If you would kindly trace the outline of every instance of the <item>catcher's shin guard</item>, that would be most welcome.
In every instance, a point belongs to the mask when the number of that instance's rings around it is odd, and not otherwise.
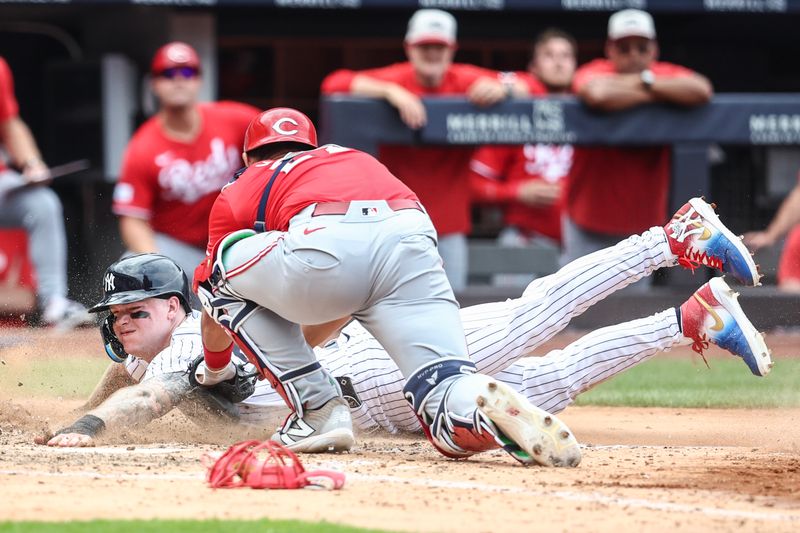
[[[441,454],[453,458],[464,458],[480,452],[502,447],[503,443],[497,434],[491,421],[477,409],[476,394],[470,398],[460,393],[453,395],[454,385],[461,380],[492,379],[476,373],[475,364],[466,359],[446,358],[431,362],[419,368],[410,376],[403,392],[419,419],[426,437]],[[446,388],[433,418],[426,411],[426,406],[436,388],[441,386]]]
[[[213,295],[208,291],[199,291],[203,305],[210,316],[219,324],[226,329],[247,358],[257,369],[261,379],[266,379],[272,387],[283,399],[290,409],[302,417],[304,412],[301,400],[293,382],[322,369],[320,363],[316,361],[287,371],[282,371],[273,366],[242,327],[246,320],[260,308],[257,304],[242,297],[234,292],[223,280],[220,285],[213,289]]]

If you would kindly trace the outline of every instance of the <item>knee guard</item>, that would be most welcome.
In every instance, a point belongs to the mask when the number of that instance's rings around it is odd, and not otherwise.
[[[478,374],[474,363],[466,359],[448,358],[434,361],[419,368],[410,376],[404,389],[404,394],[414,410],[428,439],[441,454],[453,458],[464,458],[479,452],[500,448],[504,445],[499,438],[492,422],[477,409],[476,394],[470,394],[470,390],[478,390],[479,383],[471,383],[492,378]],[[440,386],[446,388],[433,417],[428,414],[425,408],[435,390]]]

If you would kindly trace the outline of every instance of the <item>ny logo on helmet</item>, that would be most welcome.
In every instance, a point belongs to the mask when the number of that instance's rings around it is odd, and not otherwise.
[[[298,123],[293,119],[285,117],[278,120],[273,124],[272,129],[277,133],[281,135],[292,135],[297,134],[299,130],[295,129],[287,130],[282,127],[284,123],[289,123],[294,126],[298,126]]]
[[[105,292],[113,291],[115,288],[115,279],[113,273],[107,273],[104,279],[104,288]]]

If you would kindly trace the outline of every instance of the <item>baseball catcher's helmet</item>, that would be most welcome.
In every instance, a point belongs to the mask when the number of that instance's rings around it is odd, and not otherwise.
[[[312,148],[318,147],[316,130],[310,119],[302,113],[292,108],[273,108],[261,113],[252,120],[246,131],[244,145],[244,152],[248,152],[254,149],[271,143],[292,142],[302,143]]]
[[[191,67],[200,71],[201,65],[199,57],[195,49],[186,43],[175,41],[167,44],[158,49],[153,58],[151,65],[151,74],[156,77],[169,68],[180,67]]]
[[[104,298],[90,309],[89,312],[99,312],[107,310],[111,305],[127,304],[150,298],[175,296],[179,298],[183,307],[188,314],[192,311],[189,302],[189,286],[187,278],[182,269],[169,258],[156,254],[141,254],[124,258],[108,267],[103,278]]]

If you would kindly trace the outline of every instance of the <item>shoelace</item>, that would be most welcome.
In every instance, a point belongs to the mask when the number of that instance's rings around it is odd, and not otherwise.
[[[671,223],[670,228],[672,232],[671,237],[682,243],[689,237],[694,234],[703,233],[705,229],[696,217],[696,211],[691,207],[687,212],[674,219]],[[695,269],[702,265],[717,269],[722,270],[723,262],[721,258],[708,255],[705,251],[700,251],[693,248],[690,243],[683,255],[677,259],[680,266],[691,270],[693,274]],[[695,228],[690,230],[690,225]]]
[[[693,339],[692,350],[699,354],[704,362],[708,369],[710,369],[710,366],[704,354],[704,350],[708,349],[710,345],[707,336],[703,333]]]

